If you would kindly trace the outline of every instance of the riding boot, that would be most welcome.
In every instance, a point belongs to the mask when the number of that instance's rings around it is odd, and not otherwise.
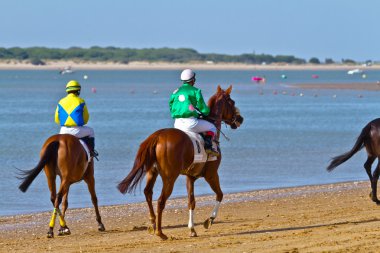
[[[210,155],[213,156],[219,156],[219,152],[213,148],[212,137],[211,135],[206,135],[204,136],[205,146],[204,144],[205,148],[205,152]]]
[[[93,137],[89,137],[88,139],[88,143],[90,147],[90,155],[98,160],[97,155],[98,157],[98,153],[95,149],[95,138]]]

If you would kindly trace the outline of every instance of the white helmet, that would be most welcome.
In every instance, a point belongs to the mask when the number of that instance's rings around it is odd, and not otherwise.
[[[195,79],[195,73],[190,69],[186,69],[182,71],[181,76],[182,77],[180,77],[182,81],[189,81],[193,79],[194,77]]]

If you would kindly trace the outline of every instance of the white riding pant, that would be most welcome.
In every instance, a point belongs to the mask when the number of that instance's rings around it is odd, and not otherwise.
[[[94,131],[91,127],[85,126],[80,126],[70,127],[62,126],[59,133],[62,134],[70,134],[80,138],[86,137],[86,136],[94,138],[95,137],[94,132]]]
[[[216,128],[213,124],[208,121],[202,119],[192,118],[176,118],[174,124],[174,128],[176,128],[185,131],[189,131],[199,133],[210,131],[212,131],[215,136],[216,132]]]

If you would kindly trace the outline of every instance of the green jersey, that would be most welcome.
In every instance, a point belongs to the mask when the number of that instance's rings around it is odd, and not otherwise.
[[[181,87],[175,90],[172,94],[170,98],[169,105],[172,118],[186,118],[193,117],[198,118],[199,116],[195,109],[196,108],[205,115],[209,114],[210,110],[204,100],[200,89],[194,87],[188,83],[184,83]]]

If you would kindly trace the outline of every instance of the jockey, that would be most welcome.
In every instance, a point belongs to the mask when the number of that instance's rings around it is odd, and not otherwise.
[[[186,131],[190,131],[198,133],[204,133],[205,147],[206,153],[216,156],[220,153],[212,147],[212,140],[214,139],[216,132],[216,128],[213,124],[206,120],[198,118],[202,115],[206,116],[210,113],[210,109],[205,102],[200,89],[194,87],[195,81],[196,81],[195,74],[191,69],[184,69],[181,74],[181,80],[184,84],[173,92],[170,98],[169,104],[171,115],[175,120],[174,127]]]
[[[67,83],[66,87],[66,91],[68,95],[60,100],[56,108],[55,115],[55,122],[61,126],[60,134],[70,134],[83,139],[89,147],[91,156],[96,158],[98,154],[95,150],[95,138],[94,131],[91,127],[85,126],[89,119],[89,115],[87,107],[85,101],[81,98],[79,96],[81,89],[81,85],[76,80],[72,80]]]

